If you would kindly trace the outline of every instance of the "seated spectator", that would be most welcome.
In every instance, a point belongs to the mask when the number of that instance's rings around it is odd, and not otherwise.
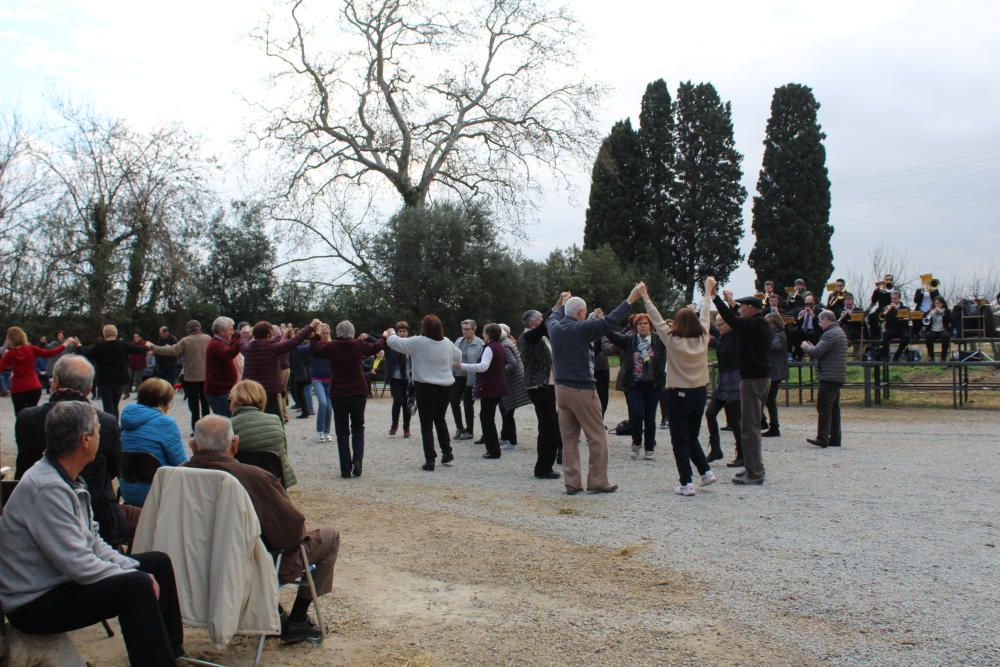
[[[0,604],[14,627],[27,634],[50,634],[72,631],[118,615],[131,665],[172,666],[183,653],[183,631],[172,565],[167,554],[152,552],[125,557],[99,537],[91,509],[89,493],[81,472],[98,454],[101,427],[96,410],[87,402],[67,400],[53,405],[45,420],[46,455],[25,473],[9,499],[0,518],[4,547],[0,552]]]
[[[280,456],[283,470],[283,487],[288,488],[296,484],[296,477],[287,457],[287,440],[281,418],[275,415],[264,412],[267,396],[263,386],[252,380],[244,380],[237,383],[230,391],[230,406],[233,431],[240,439],[240,449],[245,452],[250,451],[270,451]]]
[[[137,395],[137,403],[126,406],[121,415],[121,445],[123,453],[144,452],[154,455],[162,466],[178,466],[188,459],[176,420],[167,414],[171,406],[175,391],[165,380],[154,378],[141,383]],[[142,507],[149,490],[149,484],[123,482],[119,485],[125,503]]]
[[[93,461],[86,465],[81,473],[87,484],[94,516],[104,540],[113,545],[129,542],[138,522],[140,508],[118,503],[112,480],[119,475],[121,450],[119,425],[114,416],[98,410],[97,414],[101,428],[98,450]],[[68,401],[88,402],[96,370],[84,356],[70,355],[61,357],[52,368],[51,395],[48,403],[23,410],[18,414],[15,426],[15,437],[17,445],[16,479],[21,479],[28,470],[42,458],[45,448],[45,417],[59,402]]]
[[[303,564],[297,548],[303,543],[309,560],[315,567],[312,574],[318,596],[328,594],[332,589],[332,579],[340,540],[338,531],[330,527],[322,527],[309,531],[305,531],[305,518],[294,506],[277,479],[263,469],[239,463],[235,458],[240,439],[234,435],[230,419],[217,415],[203,417],[196,425],[195,435],[191,442],[192,458],[183,466],[204,469],[221,470],[235,476],[247,491],[259,519],[262,539],[269,550],[285,551],[278,576],[280,582],[297,581],[302,573]],[[317,641],[321,638],[319,629],[307,616],[312,596],[305,581],[300,586],[291,611],[286,617],[282,609],[282,643],[294,643],[306,640]]]

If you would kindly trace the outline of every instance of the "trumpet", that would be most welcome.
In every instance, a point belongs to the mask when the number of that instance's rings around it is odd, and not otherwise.
[[[875,283],[875,286],[885,291],[890,291],[893,289],[894,285],[892,281],[880,280]]]
[[[880,312],[879,317],[880,322],[884,322],[888,319],[889,313],[893,310],[898,308],[893,304],[889,304]]]
[[[796,293],[794,292],[796,291],[794,287],[789,286],[784,288],[786,293],[790,296]]]

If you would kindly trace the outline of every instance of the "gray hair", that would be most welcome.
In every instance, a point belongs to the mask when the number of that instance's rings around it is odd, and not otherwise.
[[[354,338],[355,334],[355,327],[348,319],[340,322],[336,325],[335,336],[338,338]]]
[[[225,451],[231,444],[234,438],[232,424],[229,418],[219,415],[209,415],[202,418],[196,423],[194,431],[194,438],[199,450],[212,451]]]
[[[501,329],[504,335],[504,337],[509,337],[510,335],[510,326],[504,323],[500,323],[499,326]]]
[[[832,311],[823,309],[819,314],[818,319],[819,321],[836,322],[836,316]]]
[[[465,327],[470,327],[474,330],[477,329],[477,324],[475,320],[469,319],[460,321],[460,326]]]
[[[76,450],[80,445],[83,434],[94,434],[98,426],[96,409],[87,402],[79,401],[61,401],[56,403],[46,416],[44,426],[46,446],[47,450],[52,457],[58,459]]]
[[[523,313],[522,318],[522,324],[526,327],[537,319],[543,317],[542,313],[537,310],[528,310]]]
[[[187,333],[192,333],[196,332],[201,331],[201,323],[197,320],[189,320],[186,324],[185,328]]]
[[[574,296],[568,299],[565,304],[565,315],[572,317],[581,312],[586,312],[587,306],[585,300],[580,297]]]
[[[212,330],[213,334],[218,334],[226,328],[234,325],[236,323],[230,317],[220,316],[215,319],[212,324]]]
[[[85,394],[89,392],[92,386],[96,370],[87,358],[77,355],[65,355],[58,359],[53,368],[53,378],[57,380],[59,387],[74,390]]]

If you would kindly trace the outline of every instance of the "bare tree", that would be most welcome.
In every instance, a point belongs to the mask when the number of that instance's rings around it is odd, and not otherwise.
[[[23,229],[29,217],[29,211],[40,199],[44,191],[44,181],[37,168],[37,162],[31,157],[29,137],[16,114],[11,114],[0,118],[0,259],[6,259],[18,250],[17,233]]]
[[[433,184],[439,184],[466,200],[489,195],[494,205],[519,213],[530,199],[536,166],[565,178],[564,159],[584,159],[597,143],[593,112],[602,93],[601,86],[574,77],[570,70],[580,36],[578,24],[565,7],[550,8],[544,0],[486,0],[458,3],[433,3],[420,0],[344,0],[340,3],[341,49],[327,52],[317,46],[316,23],[305,16],[304,0],[292,1],[286,27],[270,19],[259,36],[268,55],[280,61],[282,70],[275,78],[293,84],[276,105],[258,104],[268,117],[260,139],[278,148],[294,165],[287,188],[321,192],[337,181],[390,184],[406,207],[424,207]]]

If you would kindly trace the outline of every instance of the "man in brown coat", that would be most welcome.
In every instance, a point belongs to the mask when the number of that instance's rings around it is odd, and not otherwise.
[[[239,437],[234,435],[230,419],[217,415],[203,417],[195,426],[195,435],[190,444],[193,455],[184,466],[203,469],[221,470],[236,477],[248,493],[259,520],[262,538],[268,549],[285,551],[278,576],[281,582],[297,580],[302,573],[302,564],[298,546],[303,542],[310,563],[316,567],[312,573],[317,595],[325,595],[331,591],[335,563],[339,548],[339,532],[331,527],[321,527],[309,531],[305,530],[305,518],[292,503],[276,477],[263,469],[238,462],[235,458]],[[320,639],[319,628],[309,620],[307,612],[313,596],[304,582],[300,586],[292,609],[286,620],[282,611],[282,643],[293,643],[305,640],[316,641]]]

